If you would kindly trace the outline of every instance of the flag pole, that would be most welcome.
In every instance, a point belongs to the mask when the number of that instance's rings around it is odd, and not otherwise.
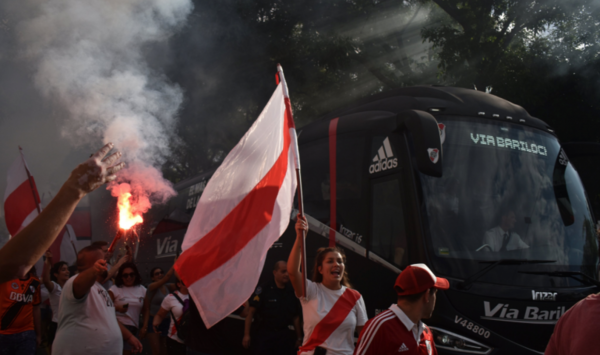
[[[41,210],[40,201],[38,201],[38,197],[36,195],[36,188],[29,170],[24,158],[23,149],[19,146],[18,146],[22,161],[26,171],[30,185],[32,193],[36,206],[38,213],[41,213]]]
[[[278,85],[280,80],[282,84],[286,109],[286,113],[290,121],[291,133],[293,132],[291,139],[292,139],[292,144],[294,155],[296,170],[297,187],[298,207],[299,214],[304,217],[303,195],[300,162],[298,144],[293,117],[290,99],[289,98],[289,94],[282,67],[279,63],[277,66],[278,72],[277,83]],[[306,298],[306,281],[307,277],[306,268],[306,231],[303,231],[303,234],[301,246],[301,259],[302,289],[302,297]]]

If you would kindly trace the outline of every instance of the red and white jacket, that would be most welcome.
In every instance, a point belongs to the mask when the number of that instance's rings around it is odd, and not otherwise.
[[[424,323],[414,324],[397,305],[392,305],[389,309],[381,313],[367,322],[361,333],[353,355],[389,355],[393,354],[410,355],[437,355],[437,351],[435,347],[431,331]]]

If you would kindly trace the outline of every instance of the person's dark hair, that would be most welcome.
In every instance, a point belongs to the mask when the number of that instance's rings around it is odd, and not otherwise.
[[[68,268],[68,263],[64,261],[59,261],[52,266],[50,274],[51,280],[56,282],[57,280],[55,274],[59,272],[62,267],[62,266],[66,265]]]
[[[181,291],[181,289],[180,285],[186,286],[187,288],[187,285],[178,277],[176,277],[176,282],[175,284],[178,291]]]
[[[160,267],[156,267],[152,268],[150,272],[150,276],[151,278],[154,277],[154,273],[156,270],[160,270],[164,272],[164,270]]]
[[[273,269],[273,271],[278,271],[280,269],[279,265],[281,265],[279,264],[286,261],[281,260],[279,262],[278,260],[275,264],[274,262]]]
[[[515,210],[513,206],[513,205],[507,203],[503,203],[500,207],[498,211],[497,217],[498,223],[501,223],[503,218],[507,216],[511,213],[515,214],[516,217],[516,213]]]
[[[85,247],[80,250],[79,249],[78,255],[85,252],[101,251],[102,250],[101,247],[100,247],[96,245],[92,244],[90,245]]]
[[[346,256],[343,250],[337,247],[324,247],[318,249],[313,268],[313,272],[312,281],[320,284],[323,280],[323,275],[319,272],[318,267],[322,265],[326,255],[330,252],[335,252],[339,253],[342,257],[344,264],[346,264]],[[348,273],[346,268],[344,268],[344,273],[342,277],[341,284],[346,287],[350,288],[352,287],[349,281]]]
[[[398,296],[398,301],[402,300],[406,301],[410,303],[414,303],[418,301],[425,293],[429,291],[431,296],[433,293],[435,289],[433,287],[429,289],[415,294],[402,296]],[[396,287],[396,290],[402,290],[398,287]]]
[[[101,249],[103,246],[107,246],[108,244],[108,242],[104,241],[96,241],[92,243],[91,242],[91,246],[96,246]]]
[[[133,271],[135,275],[134,283],[133,286],[136,286],[141,284],[141,276],[135,264],[131,262],[126,262],[119,268],[118,273],[115,279],[115,284],[117,287],[121,287],[124,285],[122,275],[125,269],[130,267]]]

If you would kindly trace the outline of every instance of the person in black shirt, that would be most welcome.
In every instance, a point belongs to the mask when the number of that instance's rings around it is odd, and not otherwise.
[[[273,269],[273,280],[262,286],[257,287],[249,302],[250,306],[248,314],[246,318],[244,336],[242,341],[244,348],[249,349],[251,342],[251,328],[253,316],[255,321],[255,326],[253,346],[255,354],[266,355],[276,355],[295,354],[298,347],[302,341],[302,328],[300,322],[301,305],[292,288],[287,270],[287,262],[278,260]],[[290,325],[294,326],[295,332],[290,329]]]

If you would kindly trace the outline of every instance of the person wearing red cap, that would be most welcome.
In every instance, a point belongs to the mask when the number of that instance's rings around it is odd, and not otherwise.
[[[445,290],[449,288],[448,280],[435,276],[425,264],[413,264],[404,269],[396,280],[394,287],[398,295],[398,301],[388,309],[368,321],[362,331],[355,349],[354,355],[382,355],[403,353],[403,355],[418,354],[436,355],[437,351],[435,347],[431,330],[420,320],[430,318],[435,306],[437,289]]]

